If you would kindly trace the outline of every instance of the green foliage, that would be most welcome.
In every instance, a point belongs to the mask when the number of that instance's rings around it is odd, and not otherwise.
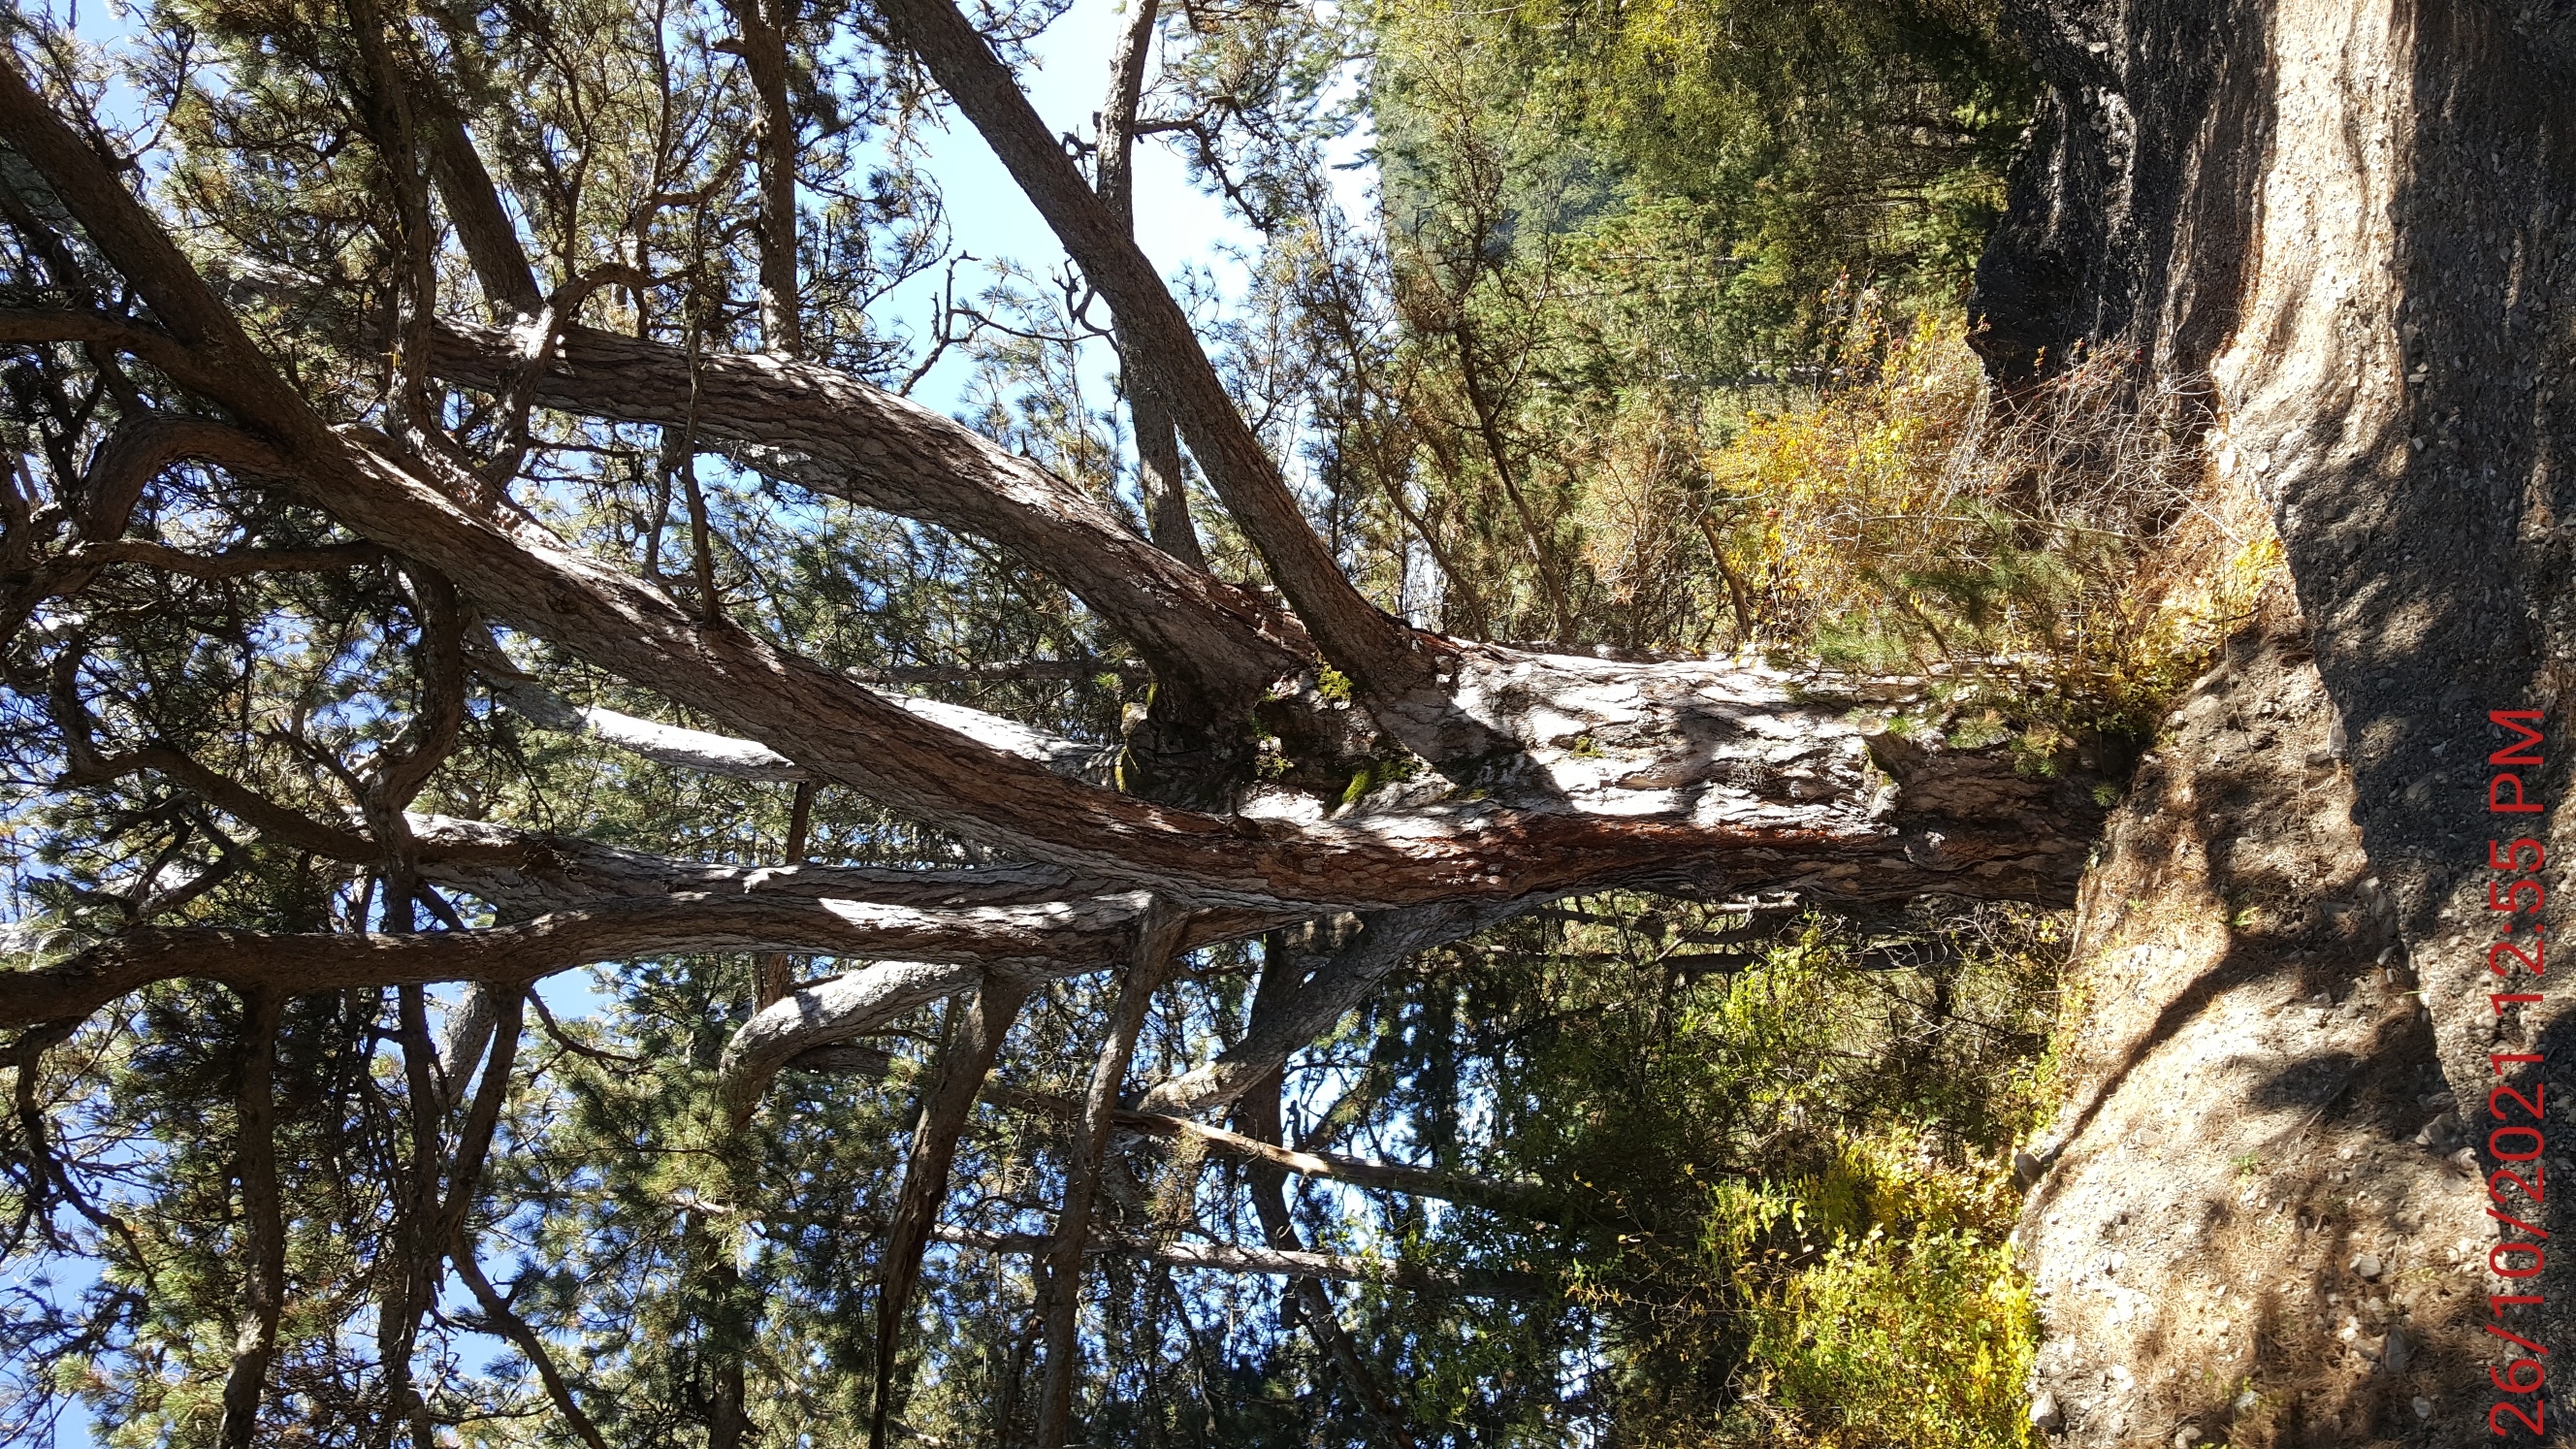
[[[1763,1438],[1836,1446],[1937,1446],[1941,1449],[2015,1449],[2029,1440],[2022,1392],[2036,1347],[2036,1325],[2027,1284],[2014,1269],[2010,1247],[1966,1231],[1918,1231],[1899,1243],[1875,1226],[1858,1238],[1841,1240],[1758,1308],[1751,1356],[1765,1367],[1750,1400],[1734,1416]]]
[[[1701,973],[1691,938],[1742,927],[1742,918],[1640,899],[1607,897],[1576,902],[1582,921],[1559,928],[1518,924],[1435,960],[1356,1030],[1370,1072],[1414,1085],[1417,1135],[1473,1100],[1494,1119],[1482,1132],[1421,1140],[1447,1161],[1540,1178],[1573,1210],[1556,1230],[1531,1235],[1480,1213],[1458,1212],[1428,1224],[1425,1253],[1544,1265],[1564,1278],[1573,1330],[1597,1363],[1592,1383],[1626,1442],[2002,1445],[2032,1330],[1999,1244],[2019,1204],[2003,1163],[2048,1100],[2045,1046],[2055,1011],[2061,923],[2046,915],[1994,908],[1926,912],[1869,923],[1802,920],[1736,970]],[[1882,958],[1906,942],[1937,944],[1957,959],[1917,970],[1887,969]],[[1877,1350],[1897,1353],[1871,1376],[1836,1385],[1837,1357]],[[1391,1370],[1407,1351],[1393,1321],[1378,1329],[1377,1350]],[[1975,1268],[1983,1296],[1950,1294],[1963,1265]],[[1459,1044],[1444,1048],[1439,1022],[1478,1022]],[[1892,1386],[1904,1382],[1936,1406],[1916,1415]],[[1510,1371],[1542,1373],[1533,1348]]]
[[[1353,344],[1319,348],[1325,476],[1344,506],[1422,541],[1435,579],[1421,590],[1402,560],[1402,593],[1437,593],[1445,626],[1471,635],[1609,644],[1620,649],[1705,649],[1733,599],[1711,550],[1726,501],[1705,460],[1758,409],[1810,396],[1827,371],[1851,290],[1866,287],[1908,316],[1955,307],[2000,199],[2003,162],[2026,114],[2031,86],[1986,8],[1664,1],[1617,8],[1379,6],[1365,14],[1372,68],[1367,100],[1385,185],[1383,249],[1333,258],[1382,268],[1397,339],[1373,356]],[[1374,319],[1359,300],[1319,283],[1301,301],[1327,335],[1357,334]]]
[[[2139,738],[2247,610],[2274,542],[2259,515],[2205,488],[2196,432],[2206,419],[2198,392],[2182,382],[2145,379],[2119,358],[2093,359],[2003,405],[1993,395],[1959,325],[1926,320],[1901,329],[1865,294],[1855,298],[1840,353],[1846,377],[1815,406],[1762,416],[1708,462],[1730,498],[1726,551],[1739,575],[1754,581],[1760,630],[1777,655],[1811,652],[1830,666],[1861,673],[1936,675],[1935,695],[1974,718],[1962,747],[2004,738],[1998,719]]]
[[[1216,118],[1192,164],[1258,218],[1266,240],[1245,314],[1213,329],[1226,378],[1282,454],[1308,449],[1331,541],[1381,599],[1463,631],[1640,649],[1793,642],[1874,667],[1921,661],[1926,625],[1984,648],[2046,630],[2081,640],[2100,556],[2031,537],[2013,502],[1971,501],[1935,547],[1873,536],[1867,572],[1831,577],[1788,533],[1957,455],[1973,390],[1954,369],[1907,405],[1884,346],[1831,387],[1857,317],[1929,347],[1960,290],[2026,98],[1984,8],[1652,2],[1618,9],[1239,8],[1175,24],[1157,102]],[[1285,1097],[1300,1142],[1530,1188],[1550,1213],[1299,1183],[1289,1207],[1308,1247],[1563,1285],[1521,1300],[1337,1286],[1329,1305],[1425,1446],[1718,1443],[1741,1427],[1839,1442],[1977,1443],[2025,1342],[2009,1287],[1945,1302],[1941,1281],[1996,1282],[2005,1153],[2043,1095],[2056,923],[2017,912],[1948,910],[1875,922],[1814,917],[1737,952],[1699,951],[1745,914],[1623,895],[1568,902],[1420,959],[1290,1066]],[[545,984],[479,1177],[450,1181],[475,1069],[464,994],[362,989],[297,998],[279,1032],[277,1146],[290,1292],[261,1432],[273,1438],[554,1449],[572,1441],[531,1366],[449,1277],[418,1309],[416,1405],[394,1396],[381,1331],[435,1205],[615,1444],[709,1445],[735,1375],[758,1443],[859,1443],[881,1354],[872,1297],[899,1167],[954,1007],[887,1023],[887,1074],[789,1070],[747,1126],[716,1100],[716,1068],[769,963],[707,951]],[[393,867],[271,840],[164,771],[66,778],[70,714],[105,753],[166,748],[316,823],[362,817],[360,775],[416,729],[431,691],[422,572],[378,555],[347,569],[202,578],[119,564],[4,643],[12,966],[146,923],[320,933],[423,925],[382,887]],[[121,1445],[209,1445],[248,1293],[239,1123],[244,1007],[230,991],[167,983],[59,1041],[21,1041],[26,1112],[0,1124],[0,1222],[9,1254],[0,1437],[73,1398]],[[384,339],[298,317],[288,297],[251,316],[326,415],[486,459],[526,446],[512,499],[597,560],[829,669],[1108,659],[1121,649],[1036,561],[750,475],[662,429],[512,410],[461,394],[424,420]],[[387,15],[426,117],[454,109],[514,200],[543,286],[632,266],[582,295],[574,320],[708,352],[754,346],[748,103],[723,6],[435,2]],[[171,0],[148,16],[143,93],[173,98],[144,180],[208,259],[289,269],[385,318],[477,315],[468,269],[413,186],[346,7],[303,0]],[[1079,1433],[1099,1444],[1334,1446],[1384,1434],[1279,1284],[1110,1257],[1084,1299]],[[905,136],[923,112],[859,16],[795,6],[809,354],[892,385],[919,359],[870,305],[939,250],[939,209]],[[455,745],[413,807],[746,866],[785,858],[791,792],[674,769],[528,726],[469,686]],[[1133,475],[1085,347],[1081,289],[1011,269],[978,296],[976,422],[1113,505]],[[1029,1258],[943,1246],[924,1268],[898,1421],[923,1442],[999,1443],[1029,1418]],[[1082,1090],[1117,988],[1098,976],[1042,991],[959,1155],[941,1221],[993,1234],[1046,1229],[1068,1160],[1058,1121],[999,1099]],[[71,478],[120,417],[186,403],[145,370],[111,381],[71,348],[13,349],[8,443]],[[187,464],[154,476],[135,539],[203,552],[345,543],[325,513]],[[1241,1168],[1137,1150],[1111,1198],[1120,1232],[1261,1243]],[[1143,1082],[1202,1066],[1245,1032],[1256,952],[1216,946],[1159,997],[1133,1072]],[[975,679],[922,690],[1076,738],[1115,740],[1138,700],[1127,677]],[[985,864],[993,853],[829,788],[812,800],[808,855],[851,865]],[[1332,215],[1317,151],[1354,49],[1388,173],[1383,233]],[[567,699],[695,726],[694,714],[515,636],[512,657]],[[61,304],[65,285],[12,221],[0,257],[12,296]],[[1320,796],[1352,805],[1417,764],[1336,756]],[[1249,547],[1212,517],[1209,552],[1228,581],[1259,579]],[[1966,696],[1934,728],[2037,735]],[[1940,1391],[1900,1403],[1884,1355],[1910,1356]],[[1897,939],[1955,948],[1930,966],[1891,968]],[[1299,768],[1270,728],[1255,774]],[[1797,509],[1776,541],[1751,519]]]

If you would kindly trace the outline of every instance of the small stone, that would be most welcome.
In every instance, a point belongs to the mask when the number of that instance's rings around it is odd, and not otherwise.
[[[2029,1421],[2032,1427],[2043,1432],[2054,1432],[2063,1426],[2063,1415],[2055,1395],[2050,1392],[2043,1391],[2032,1402],[2029,1409]]]
[[[2192,1449],[2203,1437],[2202,1431],[2192,1426],[2186,1426],[2176,1431],[2171,1442],[2178,1449]]]
[[[2232,1407],[2238,1413],[2245,1413],[2258,1405],[2261,1397],[2257,1391],[2249,1388],[2239,1394],[2233,1402]]]
[[[2428,1420],[2432,1417],[2435,1407],[2433,1401],[2422,1397],[2417,1397],[2412,1400],[2411,1407],[2419,1420]]]
[[[2012,1157],[2012,1169],[2017,1184],[2026,1189],[2036,1184],[2044,1171],[2044,1165],[2037,1157],[2025,1150],[2016,1150]]]
[[[2357,1276],[2365,1280],[2374,1281],[2380,1277],[2383,1271],[2383,1264],[2375,1254],[2363,1253],[2353,1258],[2349,1269]]]
[[[2405,1372],[2410,1359],[2410,1348],[2400,1329],[2391,1328],[2383,1341],[2381,1353],[2382,1364],[2392,1374]]]

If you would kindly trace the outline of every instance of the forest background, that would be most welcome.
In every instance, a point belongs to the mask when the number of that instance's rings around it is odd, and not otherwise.
[[[2197,388],[2104,356],[2000,398],[1977,360],[1964,299],[2037,87],[1991,6],[1653,0],[1620,6],[1186,6],[1163,17],[1146,110],[1174,123],[1151,134],[1246,245],[1175,286],[1344,567],[1389,612],[1455,635],[1633,659],[1738,654],[1833,677],[1905,676],[1919,688],[1892,728],[2120,771],[2270,561],[2264,533],[2203,488]],[[1201,1160],[1184,1137],[1115,1210],[1137,1242],[1202,1232],[1382,1266],[1329,1287],[1115,1251],[1101,1258],[1082,1317],[1079,1443],[2015,1445],[2034,1329],[2009,1250],[2015,1150],[2047,1110],[2065,917],[2041,908],[1934,900],[1880,913],[1616,894],[1574,899],[1411,959],[1281,1081],[1286,1142],[1438,1174],[1449,1197]],[[1008,1081],[976,1110],[899,1355],[874,1315],[876,1227],[890,1220],[917,1087],[961,1028],[964,998],[908,1016],[877,1050],[788,1074],[795,1110],[731,1121],[717,1068],[769,962],[718,953],[632,962],[542,988],[469,1218],[497,1293],[449,1292],[421,1330],[414,1442],[567,1443],[566,1396],[607,1443],[856,1443],[880,1414],[900,1441],[1003,1443],[1034,1410],[1031,1238],[1062,1188],[1061,1104],[1081,1097],[1114,984],[1060,980],[1030,1004]],[[216,1443],[241,1291],[236,1102],[251,1023],[224,989],[171,981],[20,1070],[14,1161],[35,1164],[39,1117],[67,1176],[13,1176],[0,1429],[134,1445]],[[808,299],[810,347],[856,374],[912,390],[1117,506],[1163,543],[1111,349],[1079,280],[976,230],[952,156],[977,146],[813,10],[791,91],[809,135],[811,242],[849,289]],[[683,526],[624,518],[569,467],[547,483],[556,516],[837,663],[1079,737],[1114,738],[1145,699],[1114,643],[1038,569],[958,536],[710,467]],[[334,1444],[395,1433],[368,1368],[385,1261],[370,1247],[423,1084],[393,1067],[374,997],[297,1000],[278,1029],[280,1189],[291,1203],[275,1431]],[[492,808],[708,860],[948,861],[959,847],[851,796],[668,768],[483,707],[423,807]],[[8,818],[13,950],[54,961],[150,905],[207,919],[337,911],[350,883],[292,869],[229,870],[184,902],[159,899],[187,861],[233,850],[125,800],[64,793],[43,731],[16,733]],[[208,226],[248,226],[271,198],[232,101],[285,77],[261,57],[334,44],[323,9],[174,0],[128,18],[121,85],[148,96],[188,47],[220,59],[241,89],[133,118],[183,140],[153,183]],[[1225,1042],[1276,939],[1203,950],[1137,1040],[1142,1075],[1182,1072]],[[1179,534],[1221,579],[1259,579],[1253,548],[1204,500]],[[507,29],[646,35],[621,7],[507,6]],[[112,57],[17,15],[20,47],[107,85]],[[736,89],[720,18],[673,8],[655,22]],[[1117,22],[1086,8],[996,22],[1045,55],[1062,27]],[[567,697],[638,704],[566,659],[527,665]],[[362,738],[378,721],[347,687],[312,722]],[[462,994],[429,1002],[439,1033],[467,1030]]]

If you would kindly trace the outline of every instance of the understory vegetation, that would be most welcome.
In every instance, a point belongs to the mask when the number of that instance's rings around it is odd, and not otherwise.
[[[810,989],[938,946],[751,948],[722,928],[557,969],[292,988],[156,978],[86,1016],[15,1023],[0,1220],[0,1439],[121,1445],[693,1446],[1115,1445],[1988,1448],[2021,1445],[2035,1322],[2011,1256],[2014,1151],[2054,1107],[2064,904],[1673,889],[1645,871],[1500,905],[1207,887],[1188,948],[1161,898],[1116,920],[1166,960],[1039,969],[1030,950],[794,1056],[741,1100],[744,1033]],[[1155,56],[1120,136],[1084,138],[1090,186],[1129,144],[1173,144],[1257,238],[1244,298],[1180,286],[1225,388],[1357,592],[1420,630],[1599,660],[1732,660],[1927,749],[2005,751],[2025,779],[2112,779],[2246,605],[2276,546],[2203,475],[2201,387],[2101,355],[2005,396],[1978,365],[1967,287],[2035,91],[1991,4],[1695,0],[1580,7],[1259,4],[975,12],[1005,61],[1045,49],[1045,25],[1129,23]],[[4,38],[60,114],[120,89],[85,121],[339,437],[386,450],[496,532],[542,526],[644,598],[601,634],[752,640],[827,675],[1063,747],[1048,768],[1160,820],[1298,796],[1221,848],[1357,820],[1420,787],[1475,806],[1492,780],[1367,724],[1372,680],[1345,668],[1197,438],[1156,414],[1150,362],[1071,267],[967,265],[1005,240],[950,235],[923,132],[948,104],[890,16],[944,5],[161,0],[118,56],[14,14]],[[1,667],[9,974],[81,963],[166,926],[317,939],[495,936],[604,906],[542,897],[646,860],[708,868],[689,900],[751,895],[785,867],[1058,873],[1099,901],[1177,895],[1168,862],[1113,880],[831,775],[915,757],[868,738],[817,760],[697,734],[655,755],[635,725],[713,732],[746,667],[684,704],[349,526],[265,453],[157,454],[126,528],[85,532],[118,427],[186,412],[198,384],[85,337],[10,339]],[[974,371],[954,412],[1189,569],[1286,667],[1245,699],[1190,685],[1084,591],[1083,560],[939,523],[720,413],[726,378],[828,370],[843,399],[912,390],[950,353]],[[14,136],[0,160],[0,304],[28,311],[141,305]],[[1204,1111],[1151,1096],[1242,1054],[1288,996],[1427,909],[1455,916]],[[463,235],[451,129],[536,280],[514,312]],[[680,412],[538,387],[576,321],[640,398],[657,358]],[[945,276],[934,332],[909,331],[887,300]],[[1331,167],[1374,162],[1367,214],[1344,210]],[[985,455],[942,435],[942,477]]]

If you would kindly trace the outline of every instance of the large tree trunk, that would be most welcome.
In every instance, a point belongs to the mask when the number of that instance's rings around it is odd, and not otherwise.
[[[2555,1347],[2568,1341],[2569,1269],[2477,1287],[2488,1245],[2525,1233],[2478,1217],[2485,1194],[2436,1159],[2485,1139],[2497,1052],[2560,1057],[2576,1024],[2565,994],[2490,974],[2485,944],[2507,935],[2486,889],[2519,873],[2489,868],[2489,841],[2532,836],[2554,857],[2573,847],[2560,713],[2576,652],[2570,453],[2576,418],[2562,403],[2576,252],[2576,52],[2565,24],[2536,8],[2265,0],[2172,0],[2132,7],[2057,0],[2019,9],[2019,29],[2051,87],[1973,302],[1997,373],[2022,379],[2079,343],[2136,350],[2168,373],[2210,375],[2226,431],[2211,441],[2220,474],[2270,505],[2304,622],[2246,648],[2183,715],[2168,767],[2115,833],[2110,867],[2137,884],[2163,829],[2193,837],[2172,881],[2087,897],[2082,970],[2097,981],[2083,1073],[2097,1077],[2055,1129],[2064,1160],[2042,1184],[2021,1231],[2058,1309],[2040,1375],[2076,1443],[2110,1445],[2184,1421],[2239,1442],[2343,1444],[2385,1437],[2485,1440],[2488,1404],[2484,1290],[2542,1295],[2547,1305],[2502,1308],[2496,1326]],[[2138,1282],[2146,1311],[2103,1320],[2062,1285],[2125,1204],[2099,1152],[2119,1141],[2122,1178],[2149,1152],[2160,1210],[2175,1188],[2310,1231],[2287,1266],[2266,1239],[2264,1282],[2212,1308],[2181,1265]],[[2315,1034],[2246,1050],[2244,1012],[2307,1002]],[[2248,1364],[2236,1348],[2257,1321],[2285,1324],[2279,1363],[2251,1363],[2260,1403],[2231,1397]],[[2518,741],[2489,711],[2541,710],[2547,733],[2535,766],[2490,763]],[[2228,932],[2221,897],[2309,916],[2308,929]],[[2113,895],[2130,896],[2200,923],[2166,941],[2125,925]],[[2193,1068],[2203,1069],[2190,1121],[2227,1125],[2161,1140],[2150,1130]],[[2376,1361],[2306,1330],[2337,1292]],[[2270,844],[2271,816],[2314,812],[2333,849]],[[2248,1203],[2218,1155],[2260,1149],[2259,1199]],[[2490,778],[2513,773],[2541,813],[2492,811]],[[2111,1366],[2169,1388],[2108,1395],[2092,1387]],[[2557,1421],[2572,1402],[2552,1369],[2546,1415]],[[2206,1348],[2198,1330],[2223,1319],[2234,1332]],[[2367,1252],[2384,1276],[2366,1284],[2351,1267]],[[2412,964],[2426,1017],[2402,996]],[[2501,1165],[2482,1151],[2459,1159],[2473,1173]],[[2253,750],[2234,730],[2279,729]],[[2489,992],[2541,996],[2506,1009]],[[2133,992],[2161,1014],[2133,1020]]]

